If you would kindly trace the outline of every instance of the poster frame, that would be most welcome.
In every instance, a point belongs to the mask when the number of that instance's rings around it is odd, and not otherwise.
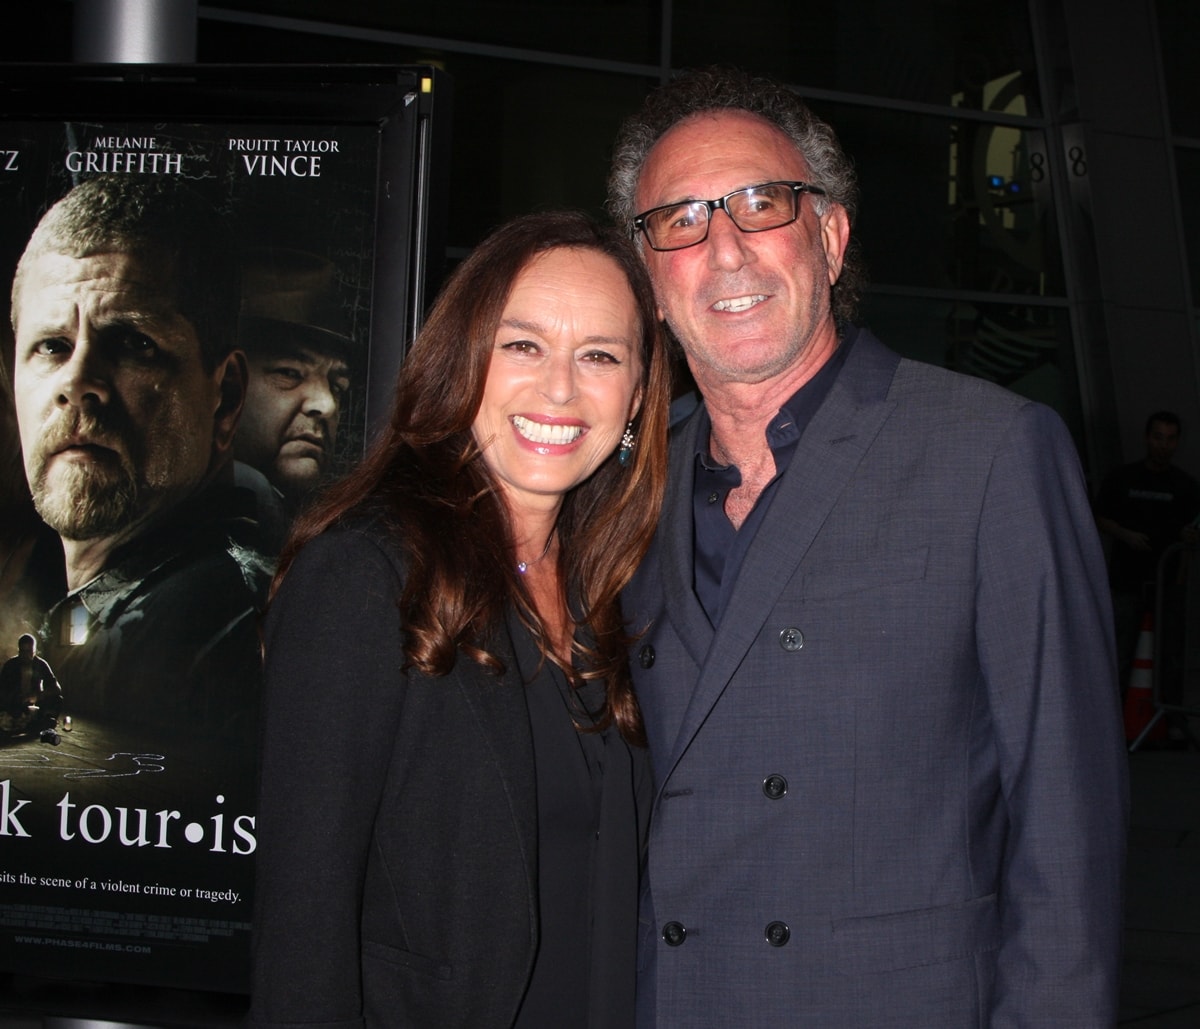
[[[371,256],[369,328],[364,372],[365,443],[387,418],[396,374],[441,278],[445,248],[445,215],[452,93],[450,78],[435,67],[415,65],[38,65],[0,64],[0,123],[118,122],[123,124],[236,125],[374,128],[378,141],[374,205],[374,248]],[[236,1023],[244,1010],[244,991],[207,987],[176,990],[170,982],[89,979],[86,963],[67,974],[82,981],[66,984],[56,976],[42,982],[23,969],[0,968],[0,1012],[177,1025],[223,1025]]]
[[[453,81],[443,70],[429,65],[186,65],[0,64],[0,122],[124,121],[351,126],[376,126],[379,133],[379,163],[375,202],[376,248],[373,272],[366,424],[368,438],[386,419],[396,373],[443,276]],[[416,105],[416,119],[397,117]]]

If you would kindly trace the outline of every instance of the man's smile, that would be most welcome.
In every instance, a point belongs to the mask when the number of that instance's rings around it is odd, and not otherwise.
[[[767,294],[753,294],[720,300],[712,303],[712,307],[715,311],[736,313],[747,310],[767,300]]]

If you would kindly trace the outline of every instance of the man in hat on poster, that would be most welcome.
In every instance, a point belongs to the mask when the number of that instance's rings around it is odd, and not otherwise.
[[[235,459],[261,472],[281,498],[286,511],[293,514],[330,474],[340,420],[350,384],[351,339],[346,314],[336,294],[333,263],[317,255],[298,250],[266,248],[250,253],[243,270],[243,294],[238,342],[247,354],[249,373],[246,405],[234,442]]]
[[[79,184],[42,216],[18,264],[12,290],[12,320],[15,337],[13,392],[26,474],[38,514],[61,538],[68,593],[48,614],[44,631],[46,650],[74,710],[132,724],[244,733],[253,724],[259,669],[256,623],[271,569],[258,552],[253,496],[234,488],[230,453],[246,390],[246,358],[234,345],[239,289],[228,237],[210,205],[176,179],[101,176]]]

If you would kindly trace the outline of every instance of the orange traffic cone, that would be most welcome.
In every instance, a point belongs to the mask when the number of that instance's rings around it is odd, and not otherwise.
[[[1136,740],[1155,717],[1153,697],[1153,629],[1153,614],[1147,611],[1143,617],[1130,673],[1124,706],[1124,728],[1127,742]],[[1159,717],[1144,741],[1161,741],[1167,738],[1166,721]]]

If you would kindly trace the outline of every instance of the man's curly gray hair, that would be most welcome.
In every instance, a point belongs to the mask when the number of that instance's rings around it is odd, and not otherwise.
[[[648,95],[641,110],[624,121],[616,139],[608,185],[608,209],[619,228],[632,235],[638,182],[650,150],[665,133],[681,121],[701,113],[726,110],[744,111],[765,118],[789,137],[809,167],[811,183],[825,189],[826,196],[812,196],[815,211],[822,215],[833,202],[845,208],[852,228],[857,214],[858,190],[854,170],[830,126],[816,116],[794,92],[779,82],[763,77],[754,77],[733,68],[714,67],[686,71]],[[856,241],[852,238],[838,280],[832,289],[831,304],[838,323],[852,322],[866,277]]]

